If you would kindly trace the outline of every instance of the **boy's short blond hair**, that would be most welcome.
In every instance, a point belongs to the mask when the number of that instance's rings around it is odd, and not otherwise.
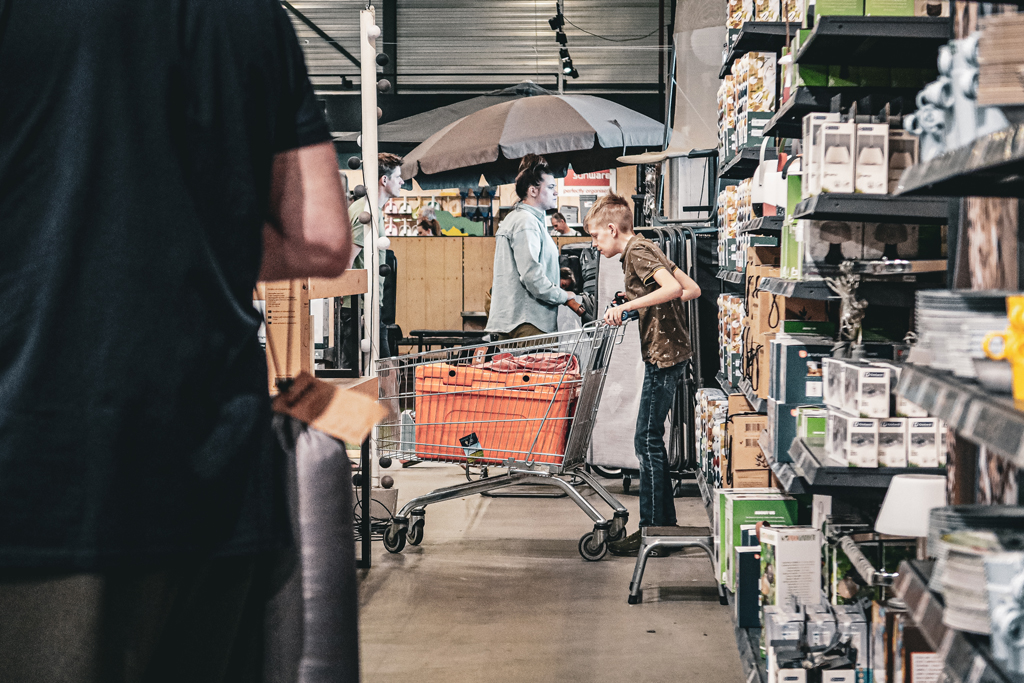
[[[621,230],[627,232],[633,232],[633,224],[634,220],[633,211],[628,201],[623,197],[613,193],[609,193],[598,198],[587,213],[585,222],[588,233],[593,225],[613,223]]]

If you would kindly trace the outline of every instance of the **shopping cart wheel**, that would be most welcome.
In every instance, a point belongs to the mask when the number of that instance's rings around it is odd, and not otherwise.
[[[391,553],[396,554],[402,552],[406,543],[406,534],[404,529],[402,529],[395,524],[391,524],[385,532],[383,536],[383,543],[386,550]]]
[[[620,540],[626,536],[627,534],[625,526],[623,526],[617,533],[614,538],[609,537],[607,542],[612,542]]]
[[[413,522],[408,533],[408,542],[410,545],[417,546],[422,542],[424,534],[424,528],[425,522],[422,516],[421,516]]]
[[[607,554],[607,543],[603,542],[595,546],[594,539],[594,532],[592,531],[583,535],[579,542],[578,549],[581,556],[588,561],[599,561]]]

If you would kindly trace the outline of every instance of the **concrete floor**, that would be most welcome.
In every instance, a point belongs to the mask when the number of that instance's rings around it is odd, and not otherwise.
[[[609,556],[598,562],[585,562],[576,551],[579,537],[593,527],[587,516],[568,499],[506,499],[477,496],[427,507],[423,544],[393,555],[374,542],[372,569],[361,573],[361,661],[364,680],[390,682],[529,681],[658,682],[675,680],[740,683],[742,674],[728,607],[719,606],[710,564],[703,554],[679,554],[649,562],[644,581],[644,603],[630,607],[626,599],[635,559]],[[466,481],[458,466],[421,464],[404,470],[394,466],[389,471],[399,489],[399,506],[421,493]],[[699,498],[676,498],[679,525],[706,525],[707,519]],[[623,495],[620,482],[610,480],[609,490],[630,509],[629,532],[635,530],[639,503],[634,491]]]

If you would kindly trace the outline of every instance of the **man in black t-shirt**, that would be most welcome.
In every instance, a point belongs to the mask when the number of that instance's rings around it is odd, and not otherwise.
[[[313,94],[293,28],[278,0],[0,0],[0,680],[96,681],[145,680],[208,681],[259,677],[259,659],[237,657],[248,643],[258,652],[260,609],[251,597],[266,594],[266,559],[290,546],[282,455],[271,433],[265,358],[256,340],[260,319],[251,302],[256,279],[339,276],[349,262],[350,229],[329,130]]]

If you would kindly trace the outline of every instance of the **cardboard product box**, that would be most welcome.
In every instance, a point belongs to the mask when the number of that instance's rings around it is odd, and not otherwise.
[[[895,628],[895,615],[906,610],[891,608],[888,604],[873,601],[871,612],[871,683],[892,683],[893,678],[892,663],[892,654],[893,636]]]
[[[892,223],[865,223],[863,234],[863,258],[867,260],[879,260],[884,258],[889,260],[908,259],[915,259],[919,257],[920,247],[919,234],[919,226],[915,225]]]
[[[910,418],[907,423],[907,467],[939,467],[939,453],[941,442],[939,431],[940,421],[936,418]]]
[[[802,406],[797,409],[797,436],[805,440],[808,444],[820,447],[825,445],[827,429],[827,409],[818,407]]]
[[[888,124],[870,124],[858,123],[856,127],[856,151],[854,192],[870,194],[886,194],[888,189]],[[900,2],[906,0],[894,0]]]
[[[735,546],[734,551],[734,563],[737,568],[737,576],[734,609],[736,624],[742,628],[760,628],[760,546]]]
[[[860,605],[837,605],[833,607],[836,616],[837,630],[841,638],[848,638],[850,643],[857,651],[857,656],[855,668],[858,673],[858,678],[865,676],[870,667],[870,639],[867,619]]]
[[[733,563],[733,549],[741,537],[740,526],[764,521],[776,526],[791,526],[797,518],[797,503],[796,499],[776,491],[769,493],[746,493],[739,491],[730,491],[724,498],[724,508],[722,515],[720,550],[719,557],[726,560],[719,580],[735,592],[735,567]]]
[[[749,414],[735,415],[730,417],[729,437],[731,461],[734,470],[768,469],[768,464],[758,443],[762,431],[767,428],[768,420],[766,415],[753,413]]]
[[[858,222],[836,221],[819,221],[799,220],[796,234],[801,243],[801,256],[797,279],[808,280],[820,280],[826,277],[838,274],[838,267],[843,261],[861,259],[863,251],[863,224]]]
[[[754,408],[746,398],[744,394],[738,393],[728,395],[728,415],[731,416],[739,414],[756,412]]]
[[[822,535],[820,530],[804,526],[774,527],[761,528],[761,592],[763,605],[787,605],[792,599],[804,604],[818,604],[821,599],[821,557]]]
[[[855,363],[851,362],[844,365],[844,409],[851,415],[874,418],[886,418],[890,416],[891,389],[890,384],[891,377],[888,369],[865,363]]]
[[[872,468],[878,468],[878,420],[874,418],[867,418],[847,416],[844,450],[847,467]]]
[[[860,66],[844,66],[830,65],[829,68],[828,87],[837,88],[852,88],[859,87],[860,81]]]
[[[915,16],[915,0],[864,0],[864,16]]]
[[[802,197],[805,198],[819,194],[821,190],[820,161],[820,147],[822,143],[821,128],[825,123],[836,123],[840,121],[840,113],[812,113],[804,116],[802,124],[802,147],[803,151],[802,168]],[[825,80],[827,86],[827,71],[825,72]]]
[[[919,152],[919,138],[908,130],[890,129],[888,147],[888,183],[887,190],[888,194],[894,194],[898,187],[901,176],[906,169],[917,163]]]
[[[754,367],[755,375],[751,379],[752,388],[756,391],[758,398],[763,400],[768,398],[771,368],[769,358],[769,347],[771,340],[775,338],[775,332],[759,335],[760,341],[757,350],[756,361]]]
[[[907,467],[907,420],[903,418],[887,418],[879,421],[878,428],[878,467]]]
[[[767,469],[750,469],[746,470],[733,470],[731,474],[731,481],[730,483],[733,488],[741,490],[762,488],[766,487],[771,488],[776,488],[771,485],[771,471]]]
[[[746,261],[748,265],[754,265],[758,266],[765,265],[778,266],[780,255],[778,247],[772,246],[757,245],[748,247],[746,253]]]
[[[821,16],[831,15],[852,16],[863,16],[864,12],[864,0],[815,0],[813,4],[813,13],[810,19],[810,24],[805,17],[805,24],[804,28],[812,28],[814,18]],[[806,12],[810,11],[805,9]]]
[[[855,151],[856,123],[825,123],[821,128],[822,141],[820,147],[821,160],[820,164],[821,182],[821,192],[842,193],[850,193],[854,192],[855,168]]]
[[[819,404],[823,402],[823,387],[822,358],[831,356],[833,344],[830,339],[814,336],[778,335],[775,340],[778,346],[777,391],[772,397],[782,403]]]
[[[950,16],[950,5],[948,0],[915,0],[915,16],[922,17],[946,17]]]
[[[919,628],[914,625],[911,617],[906,614],[897,614],[895,620],[895,634],[893,650],[893,683],[930,683],[939,679],[944,666],[942,659],[930,646]]]
[[[823,357],[822,361],[823,379],[823,403],[827,406],[841,410],[843,406],[843,399],[845,363],[841,358]]]

